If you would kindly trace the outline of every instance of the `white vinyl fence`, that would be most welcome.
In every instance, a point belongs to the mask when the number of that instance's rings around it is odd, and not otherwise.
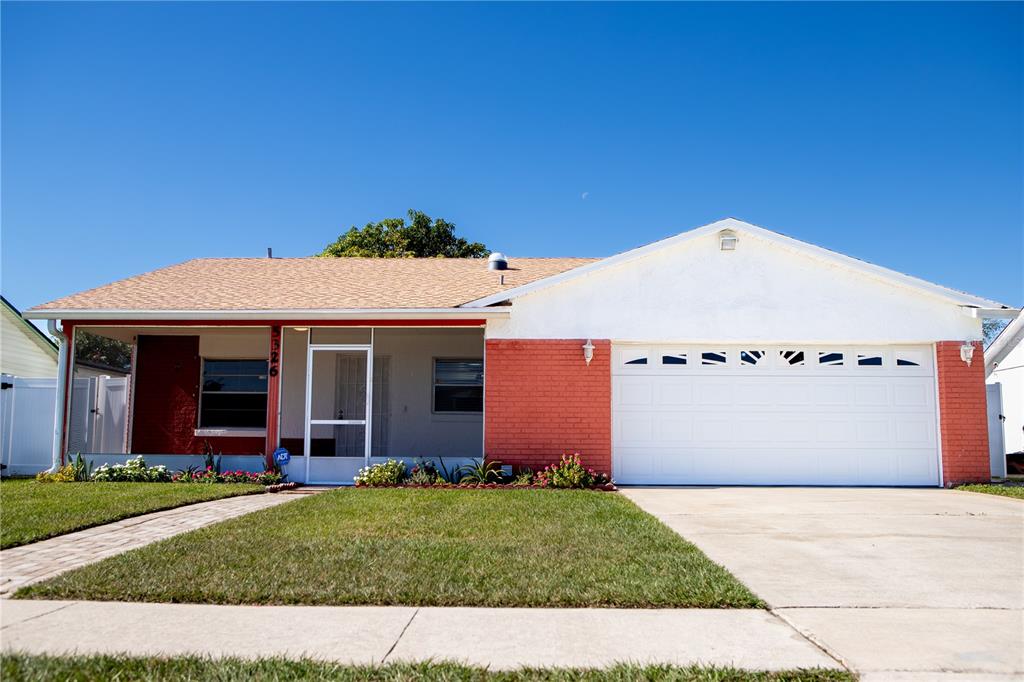
[[[4,475],[32,475],[50,467],[56,387],[56,378],[29,378],[1,375],[3,388],[0,392],[0,460],[6,467]],[[100,377],[74,379],[72,395],[68,450],[72,453],[124,453],[127,433],[127,404],[128,378]]]

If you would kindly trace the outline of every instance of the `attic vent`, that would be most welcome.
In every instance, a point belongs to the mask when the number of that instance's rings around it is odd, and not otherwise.
[[[488,259],[488,270],[507,270],[508,266],[508,262],[506,256],[499,252],[493,252]]]
[[[723,251],[732,251],[736,250],[738,242],[738,237],[732,230],[723,230],[719,232],[720,242],[720,249]]]

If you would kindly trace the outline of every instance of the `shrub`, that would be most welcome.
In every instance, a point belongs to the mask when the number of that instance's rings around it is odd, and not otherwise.
[[[529,486],[534,483],[534,475],[532,470],[528,467],[524,467],[514,476],[511,485],[520,487]]]
[[[75,482],[86,482],[90,480],[92,475],[92,464],[84,459],[79,452],[73,461],[69,462],[68,466],[72,467]]]
[[[500,462],[494,461],[481,460],[481,461],[465,465],[457,469],[455,473],[458,478],[458,483],[481,484],[502,482],[503,477]]]
[[[445,479],[440,473],[431,460],[419,460],[417,459],[409,473],[408,482],[412,484],[421,485],[430,485],[444,483]]]
[[[117,464],[113,465],[103,464],[93,472],[91,480],[103,482],[168,482],[172,480],[170,472],[162,465],[147,467],[142,455],[128,460],[125,464]]]
[[[376,464],[360,469],[354,480],[357,485],[395,485],[403,482],[406,476],[406,466],[404,462],[390,458],[387,462]]]
[[[72,482],[76,481],[74,465],[68,464],[51,473],[46,471],[37,473],[36,477],[36,481],[45,483],[58,482]]]
[[[589,488],[595,485],[608,482],[608,477],[584,466],[581,461],[578,452],[570,455],[564,453],[560,461],[556,464],[546,466],[536,477],[536,482],[544,487],[563,488]]]

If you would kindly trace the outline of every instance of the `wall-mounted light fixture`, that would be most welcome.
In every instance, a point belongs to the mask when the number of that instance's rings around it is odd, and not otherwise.
[[[293,329],[298,332],[301,332],[308,331],[309,327],[294,327]]]
[[[583,356],[588,367],[594,356],[595,347],[589,337],[586,342],[582,347],[583,351]]]
[[[960,348],[960,354],[961,360],[965,362],[969,366],[971,365],[975,348],[973,344],[969,342],[965,342]]]
[[[723,230],[719,232],[720,244],[720,250],[725,251],[732,251],[736,250],[738,243],[738,237],[732,230]]]

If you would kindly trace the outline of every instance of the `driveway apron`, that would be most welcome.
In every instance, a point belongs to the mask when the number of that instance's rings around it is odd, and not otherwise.
[[[773,612],[852,669],[869,674],[969,674],[1024,675],[1024,501],[942,489],[760,488],[626,488],[623,494],[701,548],[713,560],[721,564],[771,605]]]

